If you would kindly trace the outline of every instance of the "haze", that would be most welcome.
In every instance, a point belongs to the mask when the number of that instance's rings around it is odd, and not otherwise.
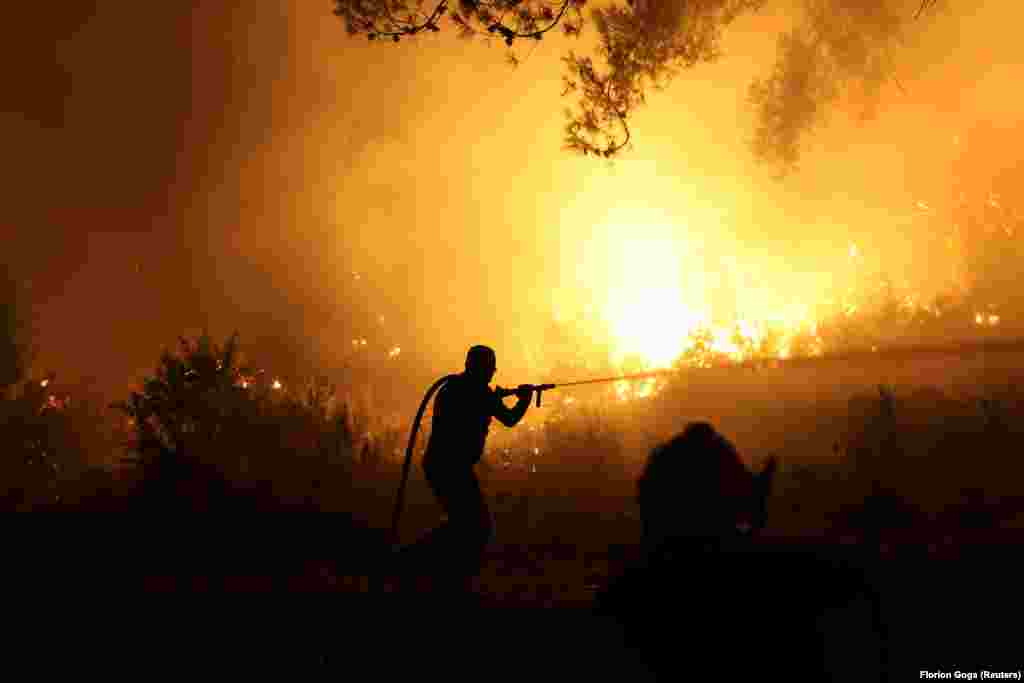
[[[498,349],[498,384],[538,381],[547,365],[543,332],[553,317],[585,321],[590,314],[621,324],[611,351],[661,360],[667,353],[657,335],[683,318],[658,308],[658,293],[679,294],[689,315],[727,318],[738,314],[795,319],[858,281],[884,272],[928,296],[953,279],[957,261],[937,220],[917,205],[939,206],[951,196],[953,159],[978,135],[1014,131],[1024,108],[1018,95],[1022,60],[1014,31],[1022,10],[1004,2],[942,2],[902,53],[892,55],[902,88],[884,85],[876,119],[864,122],[837,112],[803,157],[800,172],[781,183],[751,159],[752,112],[745,104],[748,83],[772,67],[776,37],[791,21],[783,6],[740,21],[726,35],[722,62],[688,71],[649,101],[633,122],[635,149],[613,167],[561,152],[560,54],[587,46],[556,38],[526,48],[520,68],[510,69],[499,46],[460,42],[450,30],[394,45],[347,38],[327,2],[250,2],[237,9],[109,1],[15,10],[13,38],[5,46],[8,211],[3,225],[6,260],[19,278],[30,281],[40,350],[35,365],[114,400],[155,367],[161,348],[205,328],[222,341],[237,328],[245,350],[283,374],[353,367],[355,353],[391,364],[415,384],[459,369],[468,346],[485,342]],[[993,165],[1006,168],[1019,160],[1018,136],[1006,135]]]

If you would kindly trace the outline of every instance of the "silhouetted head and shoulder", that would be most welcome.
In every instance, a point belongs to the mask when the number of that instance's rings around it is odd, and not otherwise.
[[[492,348],[482,345],[474,345],[467,353],[463,377],[472,384],[486,386],[490,384],[496,372],[496,353]]]
[[[487,395],[493,393],[490,384],[496,372],[496,354],[493,348],[482,345],[474,345],[467,352],[463,372],[453,375],[449,381],[442,387],[439,393],[439,401],[444,404],[454,401],[460,405],[465,404],[466,409],[472,409],[481,401],[487,399]]]
[[[455,375],[442,386],[434,402],[432,429],[424,462],[425,466],[436,467],[440,462],[469,464],[477,462],[482,456],[492,416],[500,409],[495,405],[495,393],[488,387],[496,371],[496,354],[492,348],[480,344],[470,348],[466,356],[464,372]]]
[[[637,498],[644,527],[645,546],[653,548],[667,542],[681,542],[687,539],[710,541],[732,539],[758,529],[764,524],[763,510],[774,469],[772,460],[764,473],[758,476],[747,469],[734,445],[706,422],[691,422],[681,433],[653,449],[637,484]]]
[[[621,618],[629,638],[641,646],[654,669],[666,675],[666,680],[728,665],[731,674],[743,666],[745,675],[759,675],[776,666],[791,680],[828,680],[824,673],[837,663],[826,661],[819,616],[828,605],[855,605],[840,615],[844,631],[835,636],[869,652],[881,651],[872,617],[858,607],[876,599],[860,575],[812,553],[777,553],[771,543],[756,543],[751,537],[765,522],[765,505],[775,468],[774,458],[760,475],[747,469],[734,445],[709,424],[695,421],[673,438],[653,449],[636,486],[643,527],[644,561],[618,577],[596,598],[599,612]],[[741,661],[734,658],[737,649],[745,654]],[[738,635],[737,628],[745,629],[750,637]],[[799,643],[797,648],[787,652],[788,643]]]

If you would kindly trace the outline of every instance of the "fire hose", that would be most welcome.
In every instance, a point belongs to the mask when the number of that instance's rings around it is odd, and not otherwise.
[[[862,350],[816,356],[798,357],[784,359],[755,359],[729,363],[726,368],[751,368],[806,365],[832,361],[875,360],[903,360],[931,355],[964,355],[974,352],[1024,352],[1024,339],[1015,339],[987,340],[963,343],[955,346],[925,345],[906,345],[883,349]],[[446,375],[435,382],[426,393],[415,416],[406,451],[400,484],[396,497],[390,531],[391,542],[397,545],[399,523],[404,504],[405,492],[417,434],[426,407],[437,390],[456,375]],[[552,389],[589,384],[616,382],[643,379],[679,373],[680,368],[669,368],[635,374],[570,382],[533,385],[524,385],[537,393],[536,405],[540,408],[542,392]],[[499,387],[495,389],[499,399],[516,394],[516,390]]]

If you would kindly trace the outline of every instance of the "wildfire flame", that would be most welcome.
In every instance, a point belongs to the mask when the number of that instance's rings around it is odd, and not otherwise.
[[[653,228],[631,230],[628,236],[609,234],[605,254],[592,242],[585,256],[582,270],[594,273],[587,280],[599,282],[603,272],[608,291],[606,305],[597,304],[611,339],[611,361],[620,368],[637,361],[645,369],[669,368],[687,353],[723,356],[736,362],[765,352],[765,344],[771,335],[779,358],[792,356],[794,339],[803,334],[811,343],[802,352],[821,354],[822,343],[808,305],[784,300],[764,288],[761,273],[744,271],[735,260],[723,262],[713,275],[698,263],[699,249],[679,238],[677,229],[652,221]],[[620,387],[615,390],[621,399],[628,393],[640,397],[649,395],[657,388],[652,382],[631,388]],[[730,307],[730,315],[712,317],[711,294],[717,295],[717,303]],[[860,256],[855,244],[849,245],[851,258]],[[719,292],[728,292],[733,299],[723,298]]]
[[[605,226],[606,239],[595,239],[590,242],[584,255],[584,267],[591,271],[588,281],[606,281],[608,299],[604,306],[596,303],[613,338],[614,363],[621,365],[627,357],[640,357],[648,367],[668,367],[680,354],[686,339],[707,320],[706,312],[689,303],[703,300],[703,283],[691,276],[698,270],[684,270],[684,255],[692,248],[683,241],[669,219],[650,211],[642,229],[614,215],[609,216]]]

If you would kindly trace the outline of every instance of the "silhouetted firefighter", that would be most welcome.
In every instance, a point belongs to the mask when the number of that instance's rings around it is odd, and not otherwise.
[[[512,428],[521,420],[529,406],[533,391],[531,385],[520,385],[515,391],[518,401],[512,409],[507,408],[498,393],[489,387],[496,370],[496,354],[492,348],[477,345],[469,349],[465,363],[465,371],[453,377],[441,388],[434,402],[432,426],[422,465],[425,477],[447,517],[446,522],[413,545],[400,550],[399,556],[407,572],[428,569],[438,588],[457,591],[468,589],[473,577],[479,574],[485,549],[493,534],[493,522],[473,468],[481,460],[492,417]]]

